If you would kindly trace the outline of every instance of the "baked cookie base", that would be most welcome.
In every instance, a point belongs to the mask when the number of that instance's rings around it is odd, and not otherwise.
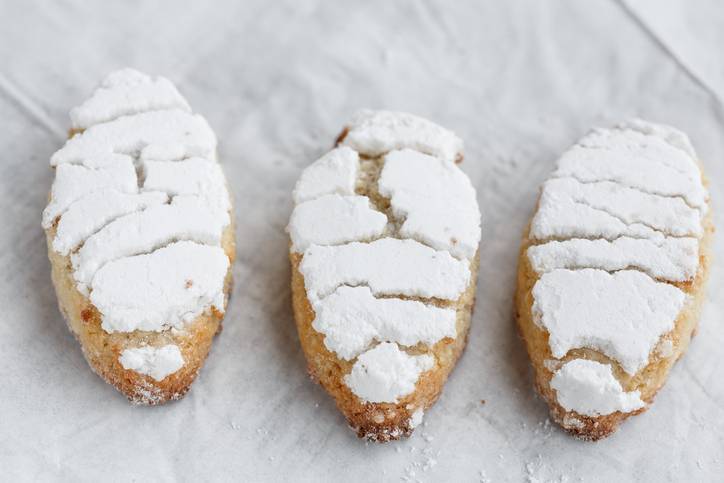
[[[652,402],[658,390],[663,386],[674,363],[685,353],[696,330],[705,294],[705,287],[711,262],[710,247],[714,231],[710,207],[703,221],[705,233],[700,241],[699,258],[699,268],[693,281],[674,284],[688,295],[687,300],[675,323],[674,329],[663,336],[673,342],[673,350],[668,353],[655,349],[650,356],[649,364],[632,376],[627,374],[616,361],[593,349],[575,349],[570,351],[558,363],[552,355],[548,342],[549,333],[533,322],[532,307],[533,303],[532,290],[539,276],[532,268],[527,256],[528,247],[537,243],[527,237],[531,227],[527,227],[520,251],[515,308],[518,331],[524,341],[533,366],[536,390],[549,405],[552,418],[571,434],[585,440],[598,440],[612,434],[621,422],[631,416],[644,412]],[[616,377],[625,391],[639,390],[646,407],[629,413],[618,412],[598,417],[590,417],[566,410],[558,404],[555,392],[549,385],[554,371],[564,362],[578,358],[588,359],[610,364]]]
[[[412,421],[413,414],[419,410],[426,411],[437,400],[446,381],[466,345],[475,300],[479,254],[471,261],[471,282],[458,301],[448,306],[455,308],[457,313],[456,325],[457,335],[455,339],[445,338],[429,349],[422,345],[405,349],[410,354],[434,354],[436,361],[434,368],[421,374],[414,392],[402,398],[396,403],[370,403],[362,401],[344,384],[343,377],[351,371],[353,363],[339,358],[324,346],[324,335],[316,331],[312,326],[315,314],[307,297],[303,276],[299,270],[302,254],[290,253],[292,280],[292,304],[300,341],[308,363],[308,371],[312,379],[317,382],[335,399],[337,406],[346,418],[350,427],[361,438],[378,442],[386,442],[409,436],[415,427]]]
[[[54,225],[46,233],[52,276],[60,310],[70,330],[79,342],[85,357],[93,371],[123,394],[134,404],[155,405],[182,398],[188,390],[202,366],[209,352],[214,336],[221,330],[224,313],[212,308],[199,316],[181,329],[171,329],[160,332],[138,331],[127,333],[106,333],[101,326],[101,314],[88,298],[78,291],[73,277],[70,256],[63,256],[51,249],[56,229]],[[119,360],[124,349],[143,345],[159,346],[171,344],[179,346],[185,363],[179,370],[160,381],[131,370],[124,369]],[[222,236],[222,246],[231,263],[224,282],[225,301],[227,305],[232,285],[232,269],[235,253],[234,227],[232,223],[224,229]]]

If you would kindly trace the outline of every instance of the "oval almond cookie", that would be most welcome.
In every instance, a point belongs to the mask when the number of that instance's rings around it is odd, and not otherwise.
[[[301,344],[307,359],[310,375],[331,394],[352,428],[361,437],[382,442],[409,435],[438,396],[465,345],[475,297],[481,222],[475,191],[468,177],[454,164],[462,160],[462,141],[453,133],[424,119],[406,113],[364,110],[357,114],[341,133],[336,147],[304,170],[293,192],[295,206],[289,222],[293,307]]]
[[[710,261],[709,248],[713,230],[709,198],[696,154],[685,134],[671,127],[634,119],[610,129],[595,129],[562,155],[552,176],[543,184],[537,210],[530,223],[520,251],[516,304],[518,325],[533,365],[537,390],[549,404],[552,417],[568,431],[584,439],[596,440],[611,434],[623,420],[646,409],[665,382],[673,363],[685,353],[698,322]]]
[[[220,330],[231,286],[231,268],[235,254],[232,208],[226,181],[216,157],[216,137],[204,118],[191,112],[190,107],[171,82],[162,77],[151,77],[131,69],[124,69],[109,74],[89,98],[71,111],[71,137],[50,159],[56,175],[42,221],[46,233],[53,280],[61,311],[92,369],[134,403],[157,404],[183,397],[206,359],[215,334]]]

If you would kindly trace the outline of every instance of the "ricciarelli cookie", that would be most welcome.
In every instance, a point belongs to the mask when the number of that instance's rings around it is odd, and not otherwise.
[[[550,407],[552,417],[568,431],[583,438],[595,440],[611,434],[622,420],[645,410],[664,383],[673,364],[685,352],[698,323],[710,261],[709,247],[713,231],[708,195],[696,155],[686,135],[671,127],[634,120],[609,129],[595,129],[562,155],[551,178],[543,184],[537,210],[523,239],[519,262],[517,298],[517,320],[534,368],[536,387]]]
[[[465,345],[474,303],[481,229],[475,190],[466,175],[454,164],[462,159],[462,141],[453,133],[423,119],[404,113],[381,111],[361,111],[339,136],[337,147],[305,169],[294,190],[295,206],[289,224],[293,304],[300,340],[308,362],[309,373],[335,398],[337,405],[360,437],[383,442],[409,435],[438,396]]]
[[[206,359],[215,333],[220,330],[231,283],[231,267],[234,257],[234,234],[229,193],[216,154],[216,138],[205,119],[190,112],[189,105],[167,78],[152,78],[129,68],[109,74],[89,99],[71,111],[71,138],[50,159],[56,175],[42,222],[46,233],[53,280],[61,311],[92,369],[134,403],[156,404],[183,397]]]

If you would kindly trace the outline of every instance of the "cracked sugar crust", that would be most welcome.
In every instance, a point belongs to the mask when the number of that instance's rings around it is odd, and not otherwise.
[[[582,183],[573,178],[553,178],[544,183],[537,212],[532,221],[531,234],[533,239],[601,238],[612,239],[624,236],[639,238],[658,238],[662,236],[689,236],[700,237],[702,232],[700,211],[690,207],[681,199],[645,193],[610,181]]]
[[[57,173],[43,217],[55,285],[61,310],[92,368],[134,402],[156,404],[182,397],[203,363],[215,333],[220,329],[231,284],[231,267],[234,257],[234,237],[230,199],[223,174],[216,160],[216,138],[203,117],[189,113],[189,107],[168,80],[149,77],[128,69],[111,74],[88,101],[74,110],[74,129],[72,137],[50,160]],[[179,352],[156,357],[158,347],[177,347]],[[145,351],[149,357],[130,356]]]
[[[461,259],[471,259],[477,250],[481,234],[481,215],[476,199],[476,193],[468,177],[455,165],[410,149],[389,152],[385,157],[378,183],[379,194],[389,199],[390,207],[395,218],[404,220],[399,228],[399,235],[404,238],[416,239],[438,250],[448,251],[455,257]]]
[[[662,335],[672,330],[676,319],[685,302],[685,294],[675,286],[653,280],[649,276],[635,270],[623,270],[610,274],[602,270],[586,268],[578,270],[557,269],[542,275],[533,288],[533,320],[549,333],[549,343],[553,356],[559,359],[565,356],[570,350],[584,347],[596,350],[617,361],[628,374],[633,375],[648,363],[649,355]]]
[[[462,160],[463,143],[461,139],[452,132],[426,119],[411,114],[391,111],[365,109],[356,113],[349,124],[345,127],[346,132],[341,141],[342,145],[351,147],[361,155],[372,158],[377,157],[396,150],[411,149],[450,162]]]
[[[134,194],[138,191],[137,175],[131,159],[124,159],[104,169],[93,169],[80,165],[65,164],[56,167],[55,178],[51,189],[50,200],[43,212],[42,223],[43,228],[47,230],[54,223],[75,203],[89,195],[109,190],[117,191],[121,193]]]
[[[88,238],[79,250],[71,256],[74,275],[81,292],[86,293],[95,289],[96,285],[95,279],[96,273],[109,263],[123,258],[152,252],[175,241],[186,240],[213,246],[219,246],[224,227],[230,223],[229,214],[224,211],[215,210],[198,198],[178,203],[175,198],[171,204],[164,204],[155,206],[123,216],[113,221]]]
[[[217,143],[215,135],[206,121],[202,116],[176,109],[177,110],[148,111],[121,117],[106,123],[96,124],[70,138],[65,145],[51,156],[51,167],[63,164],[80,164],[89,168],[101,168],[110,166],[123,159],[133,159],[137,161],[154,160],[167,161],[198,157],[215,160]]]
[[[169,80],[160,76],[152,77],[130,68],[125,68],[111,73],[104,78],[92,95],[81,104],[70,111],[71,125],[74,130],[83,130],[93,125],[110,121],[125,115],[131,115],[142,112],[176,109],[190,112],[190,107],[187,102]]]
[[[436,155],[435,139],[419,140],[411,117],[389,120],[395,113],[368,114],[365,122],[350,125],[339,139],[340,146],[311,165],[301,176],[294,193],[296,204],[288,229],[291,238],[290,255],[292,261],[295,317],[312,375],[336,398],[339,406],[359,435],[382,442],[409,434],[414,427],[413,413],[419,415],[433,403],[464,345],[469,324],[477,270],[477,246],[480,236],[480,216],[474,190],[468,178],[451,161],[460,155],[461,142],[453,155]],[[399,139],[391,139],[398,128],[402,129]]]
[[[349,147],[341,146],[331,150],[303,171],[293,191],[294,203],[299,204],[327,195],[335,194],[342,195],[353,195],[360,167],[360,158],[358,153]]]
[[[324,339],[326,348],[346,360],[352,360],[368,349],[376,341],[390,341],[406,347],[412,347],[420,343],[430,346],[447,337],[456,338],[456,318],[454,310],[427,304],[416,300],[405,300],[393,297],[387,298],[376,298],[369,287],[340,285],[332,294],[313,305],[316,316],[311,326],[318,332],[327,335]]]
[[[452,301],[457,300],[469,283],[471,276],[469,268],[469,262],[457,260],[447,252],[437,251],[412,240],[402,240],[394,238],[384,238],[368,243],[353,242],[338,246],[327,246],[313,245],[305,251],[300,270],[304,276],[308,298],[314,302],[325,298],[341,285],[357,286],[367,285],[375,295],[403,295],[409,297],[432,298]]]
[[[354,195],[350,196],[344,196],[336,194],[329,194],[298,204],[293,211],[289,224],[289,232],[292,243],[292,250],[303,253],[311,246],[325,246],[338,245],[354,241],[372,241],[384,235],[388,222],[387,216],[372,207],[367,197]]]
[[[152,191],[141,193],[124,193],[111,189],[104,189],[99,191],[95,191],[83,197],[70,205],[57,224],[56,236],[53,241],[53,249],[64,255],[67,255],[95,233],[113,221],[125,215],[144,210],[152,206],[168,203],[168,195],[162,192]]]
[[[530,247],[527,252],[531,265],[537,273],[542,274],[559,269],[597,268],[609,272],[631,269],[642,271],[654,279],[676,282],[684,282],[694,277],[699,263],[699,239],[691,237],[667,237],[657,240],[620,237],[611,241],[604,239],[572,239],[561,241],[555,240]]]
[[[584,438],[597,439],[610,434],[623,419],[646,408],[625,404],[611,413],[594,414],[593,398],[588,404],[579,397],[584,387],[597,392],[607,378],[561,373],[566,361],[592,360],[609,367],[624,394],[638,393],[647,405],[664,382],[674,361],[684,353],[698,319],[709,262],[709,246],[712,230],[708,194],[687,136],[671,128],[635,120],[611,129],[596,129],[563,155],[551,179],[544,184],[539,204],[521,248],[517,295],[518,326],[524,338],[536,372],[536,387],[549,403],[553,417],[568,430]],[[609,402],[598,400],[602,408],[616,400],[615,391],[602,390]],[[555,388],[551,388],[551,378],[560,373]]]
[[[224,174],[219,163],[214,160],[196,157],[177,161],[143,161],[143,180],[140,188],[141,192],[156,191],[165,192],[177,202],[184,198],[198,198],[206,205],[215,211],[226,212],[231,211],[231,200],[228,191]]]
[[[636,120],[612,129],[598,129],[587,135],[560,157],[553,177],[571,177],[585,183],[609,181],[647,193],[670,197],[680,197],[691,207],[701,210],[706,210],[708,194],[701,182],[701,177],[693,149],[683,134],[678,133],[683,139],[672,144],[662,126],[653,126],[647,130],[645,121]],[[653,171],[657,176],[650,176]]]

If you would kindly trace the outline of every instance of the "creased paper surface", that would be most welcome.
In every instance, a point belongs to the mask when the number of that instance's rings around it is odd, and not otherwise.
[[[716,224],[724,227],[720,200],[724,198],[724,9],[718,1],[627,1],[619,2],[425,2],[103,2],[3,2],[0,6],[0,218],[0,341],[0,471],[7,480],[306,481],[523,481],[712,481],[724,474],[724,272],[715,261],[698,335],[647,413],[628,420],[614,436],[595,444],[576,441],[548,422],[546,405],[534,395],[527,356],[513,326],[513,299],[518,243],[535,205],[539,184],[547,177],[557,156],[591,127],[637,116],[674,125],[689,133],[708,174]],[[425,116],[457,132],[466,142],[466,158],[461,168],[472,178],[483,214],[483,236],[477,304],[468,346],[438,402],[410,440],[381,446],[358,441],[325,393],[309,380],[292,319],[285,228],[292,206],[291,191],[303,167],[328,150],[344,121],[359,107],[398,109]],[[67,114],[108,71],[126,66],[169,77],[215,130],[220,141],[220,156],[235,200],[238,243],[234,291],[224,325],[203,370],[185,400],[158,408],[134,407],[92,373],[58,312],[40,219],[53,176],[47,160],[62,143],[70,124]],[[715,239],[715,260],[724,259],[722,243]]]

